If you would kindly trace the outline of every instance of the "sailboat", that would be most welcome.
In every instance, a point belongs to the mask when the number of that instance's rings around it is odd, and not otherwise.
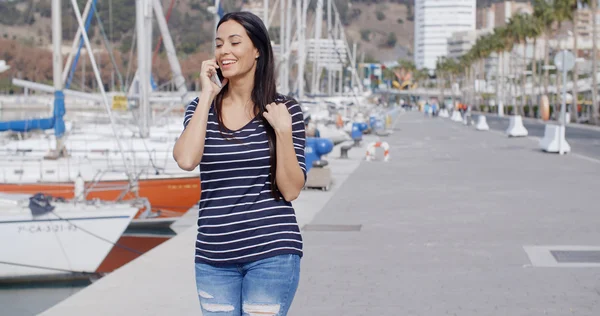
[[[0,192],[23,193],[31,194],[40,192],[63,198],[76,199],[126,200],[141,197],[147,198],[152,206],[152,211],[142,207],[136,216],[140,222],[157,218],[170,218],[180,216],[189,210],[200,199],[200,180],[197,172],[186,172],[179,169],[168,152],[182,128],[181,122],[169,122],[162,127],[150,126],[150,44],[152,20],[147,17],[154,11],[174,73],[174,77],[181,96],[186,92],[181,71],[166,24],[160,1],[138,0],[136,4],[136,29],[138,33],[138,61],[137,84],[130,97],[139,103],[138,126],[117,123],[108,100],[93,54],[89,55],[101,96],[62,89],[66,74],[62,71],[60,1],[53,0],[52,30],[53,34],[53,89],[54,94],[53,115],[48,118],[0,122],[0,131],[8,131],[33,134],[37,130],[53,130],[52,134],[42,133],[28,139],[9,142],[0,147],[0,155],[4,155],[0,187]],[[65,94],[75,94],[83,98],[100,99],[105,107],[110,123],[91,130],[89,125],[67,131],[65,127]],[[79,29],[75,38],[77,42],[80,36],[88,52],[92,50],[77,3],[73,2]],[[89,0],[83,14],[91,16],[96,0]],[[45,89],[42,84],[26,83],[20,79],[19,84],[32,88]],[[164,153],[162,159],[156,156]]]
[[[65,200],[42,194],[29,195],[0,193],[0,238],[14,247],[4,247],[0,256],[0,281],[14,281],[28,279],[71,277],[75,274],[89,275],[94,273],[126,229],[139,207],[136,203],[144,203],[141,199],[117,203],[97,201],[87,201],[81,202]]]

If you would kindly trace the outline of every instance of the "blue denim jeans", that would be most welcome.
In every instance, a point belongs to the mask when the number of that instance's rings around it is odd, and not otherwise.
[[[195,263],[197,289],[203,316],[232,316],[263,315],[286,316],[298,286],[300,270],[300,256],[291,255],[280,255],[248,263],[229,265],[212,265],[201,263]]]

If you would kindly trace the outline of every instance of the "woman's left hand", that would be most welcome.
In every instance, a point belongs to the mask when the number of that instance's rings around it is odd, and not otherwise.
[[[291,115],[288,110],[287,105],[283,103],[271,103],[266,105],[264,114],[263,115],[276,132],[292,132],[292,120]]]

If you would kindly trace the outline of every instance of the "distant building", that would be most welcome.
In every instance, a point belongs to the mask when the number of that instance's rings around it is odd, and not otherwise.
[[[506,1],[504,2],[495,3],[490,6],[477,9],[477,18],[476,25],[477,29],[492,29],[495,27],[500,27],[506,25],[512,16],[521,13],[533,14],[533,8],[531,3],[526,2]]]
[[[415,37],[414,48],[415,64],[418,69],[427,68],[431,70],[435,69],[435,65],[438,58],[448,54],[448,39],[454,32],[469,31],[474,31],[476,26],[476,0],[415,0],[415,18],[414,23]]]
[[[483,30],[474,30],[455,32],[448,38],[447,43],[448,50],[447,53],[447,57],[457,59],[461,56],[467,53],[475,43],[479,37],[492,32],[492,29],[485,29]]]

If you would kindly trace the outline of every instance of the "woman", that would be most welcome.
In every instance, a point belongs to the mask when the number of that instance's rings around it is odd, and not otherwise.
[[[224,15],[217,27],[215,59],[202,62],[201,75],[202,94],[188,105],[184,121],[185,130],[175,144],[173,156],[183,170],[192,170],[200,164],[201,195],[196,246],[196,282],[203,316],[254,315],[286,315],[297,289],[302,251],[302,240],[291,201],[297,198],[305,183],[306,173],[304,152],[305,134],[302,110],[297,101],[276,93],[273,54],[267,29],[258,17],[246,11]],[[222,83],[222,88],[210,79],[216,72]]]

